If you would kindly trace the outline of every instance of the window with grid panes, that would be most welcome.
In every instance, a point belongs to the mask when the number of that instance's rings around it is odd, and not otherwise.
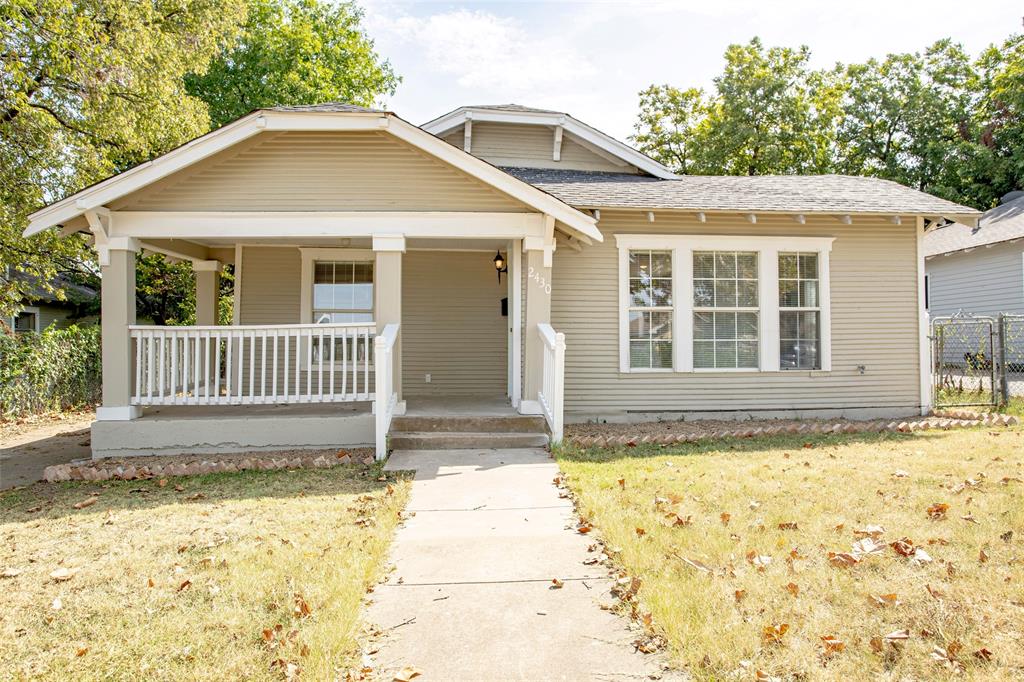
[[[693,365],[695,369],[757,369],[759,365],[759,311],[758,256],[757,252],[723,251],[693,251]]]
[[[779,253],[780,370],[807,370],[820,369],[820,317],[818,253]]]
[[[628,306],[630,367],[634,369],[672,369],[672,326],[673,322],[672,281],[672,251],[630,250],[629,255],[629,301]]]

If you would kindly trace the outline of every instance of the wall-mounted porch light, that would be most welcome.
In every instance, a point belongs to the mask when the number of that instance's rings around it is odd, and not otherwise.
[[[507,262],[506,260],[499,250],[496,254],[493,260],[494,265],[497,272],[498,279],[498,283],[501,284],[501,273],[508,273]]]

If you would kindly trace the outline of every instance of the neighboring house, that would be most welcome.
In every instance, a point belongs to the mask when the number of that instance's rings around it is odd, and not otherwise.
[[[41,286],[33,284],[20,311],[4,321],[16,332],[40,332],[50,327],[66,328],[72,325],[95,324],[97,320],[94,308],[99,297],[99,293],[90,287],[73,282],[64,277],[59,277],[54,284],[65,292],[65,297],[61,300],[52,292]]]
[[[1024,315],[1024,192],[1012,192],[1004,196],[999,205],[983,214],[975,227],[956,222],[928,231],[925,237],[926,270],[929,314],[933,317],[954,315],[961,312],[992,317],[1001,313]]]
[[[93,233],[103,271],[104,397],[92,435],[94,454],[265,449],[372,444],[383,457],[395,414],[485,414],[489,406],[543,417],[555,441],[561,437],[563,420],[689,418],[704,416],[907,415],[929,410],[930,395],[923,304],[925,226],[947,219],[970,223],[978,212],[888,181],[844,176],[679,177],[647,156],[563,113],[508,105],[463,107],[418,128],[388,112],[333,104],[261,110],[32,214],[28,234],[55,228]],[[139,248],[191,260],[196,270],[198,327],[134,326],[134,261]],[[233,262],[236,281],[233,325],[214,328],[218,270]],[[401,428],[455,428],[433,422],[415,426],[406,415]]]

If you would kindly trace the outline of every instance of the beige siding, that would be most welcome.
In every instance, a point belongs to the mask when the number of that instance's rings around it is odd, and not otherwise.
[[[617,164],[577,143],[567,134],[563,134],[560,158],[557,162],[553,160],[553,129],[545,126],[524,125],[488,122],[479,122],[472,125],[471,153],[495,165],[540,168],[559,168],[580,170],[634,173],[638,172],[634,166]],[[459,148],[464,148],[464,129],[460,127],[443,138]]]
[[[503,194],[424,153],[384,133],[372,132],[334,133],[326,132],[263,133],[116,202],[113,208],[121,210],[431,210],[456,211],[522,211],[524,206]]]
[[[1000,313],[1024,314],[1024,243],[1018,242],[979,248],[969,252],[935,257],[926,261],[926,271],[929,276],[930,304],[929,312],[933,316],[953,315],[960,310],[980,315],[996,315]]]
[[[299,324],[300,317],[301,260],[299,249],[290,247],[244,247],[242,255],[242,282],[240,290],[240,305],[239,314],[240,324],[247,325],[272,324]]]
[[[798,226],[789,218],[760,218],[756,226],[714,217],[702,226],[692,218],[658,213],[655,224],[648,223],[643,213],[602,211],[601,229],[606,241],[577,253],[567,250],[556,251],[553,278],[553,326],[567,335],[566,408],[568,412],[593,413],[625,411],[804,410],[823,408],[911,408],[920,405],[915,228],[909,219],[900,227],[881,220],[855,219],[853,226],[840,225],[835,219],[808,219],[807,226]],[[619,372],[617,251],[615,233],[650,233],[821,236],[836,236],[831,257],[832,321],[832,372],[626,374]],[[675,333],[691,333],[686,324]],[[867,367],[860,375],[858,364]]]
[[[501,315],[501,299],[508,295],[507,278],[498,284],[490,253],[472,252],[410,251],[403,258],[402,331],[403,359],[403,392],[410,397],[429,395],[504,395],[507,387],[507,318]],[[432,376],[431,384],[425,383],[424,377],[429,372]]]

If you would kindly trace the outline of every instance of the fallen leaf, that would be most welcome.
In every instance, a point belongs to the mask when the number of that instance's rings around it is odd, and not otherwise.
[[[913,542],[908,538],[901,538],[900,540],[890,543],[890,547],[900,555],[906,557],[914,556],[913,555],[916,549]]]
[[[845,643],[840,640],[834,635],[828,635],[821,637],[821,639],[824,649],[824,654],[827,656],[832,656],[842,652],[845,648]]]
[[[734,592],[736,602],[742,601],[745,597],[747,593],[746,590],[739,589]]]
[[[853,532],[855,539],[859,539],[870,538],[878,541],[885,533],[885,528],[880,525],[868,525],[863,528],[854,530]]]
[[[74,504],[73,508],[77,509],[81,509],[86,508],[93,505],[97,503],[99,499],[96,495],[89,497],[86,499]]]
[[[901,470],[897,470],[892,473],[892,477],[897,478],[905,478],[909,476],[909,473],[905,471]]]
[[[884,639],[891,642],[896,641],[908,640],[910,638],[910,634],[909,630],[906,629],[902,630],[894,631],[884,636]]]
[[[973,656],[978,659],[986,662],[990,661],[993,655],[991,651],[984,647],[983,647],[973,653]]]
[[[883,651],[884,645],[882,638],[876,636],[871,638],[869,642],[872,649],[875,653],[880,653]]]
[[[983,548],[979,550],[979,563],[986,563],[989,558],[989,554]]]
[[[788,630],[790,626],[786,623],[766,625],[762,630],[762,641],[766,644],[780,644],[783,636]]]
[[[624,490],[625,488],[625,482],[626,482],[624,478],[620,478],[619,480],[618,478],[618,484],[620,488],[620,489]]]
[[[168,482],[167,478],[163,478],[159,480],[158,485],[158,486],[162,488],[166,486]]]
[[[12,578],[17,576],[21,574],[21,570],[11,567],[9,567],[4,569],[2,573],[0,573],[0,578]]]
[[[799,592],[799,586],[793,582],[789,582],[784,588],[794,597],[798,596]]]
[[[65,567],[59,567],[50,573],[50,578],[57,582],[63,582],[72,579],[79,569],[69,569]]]
[[[726,512],[722,512],[720,515],[720,519],[723,525],[728,525],[729,522],[731,518],[731,514],[730,514]]]
[[[944,596],[942,592],[937,589],[932,587],[930,584],[926,584],[926,589],[931,596],[936,599],[940,599]]]
[[[911,562],[923,564],[931,563],[932,559],[930,555],[922,548],[918,547],[910,558]]]
[[[296,593],[294,596],[294,603],[293,614],[297,617],[308,617],[311,613],[311,609],[308,604],[301,595]]]
[[[180,583],[180,584],[176,592],[180,592],[191,586],[192,582],[188,579],[187,579]]]
[[[848,553],[842,553],[828,552],[828,560],[830,564],[837,567],[846,568],[854,566],[860,562],[860,558]]]
[[[852,553],[859,558],[870,555],[884,552],[886,545],[870,537],[866,537],[856,542],[855,542],[852,548]]]
[[[783,522],[778,524],[778,530],[798,530],[798,524],[795,522]]]
[[[874,595],[869,595],[869,599],[876,605],[881,607],[894,606],[899,605],[897,594],[893,593],[888,594]]]
[[[577,526],[576,531],[581,534],[585,534],[589,533],[592,529],[590,525],[585,523],[581,523],[581,524]]]
[[[770,565],[772,560],[771,556],[758,554],[752,550],[746,554],[746,560],[759,571],[764,572],[769,564]]]
[[[638,537],[643,537],[646,533],[645,529],[644,529],[640,527],[635,527],[635,532]]]
[[[89,650],[89,647],[81,647],[76,650],[76,657],[81,657],[85,655]]]
[[[552,578],[552,583],[549,589],[562,589],[564,585],[563,581],[556,578]]]
[[[949,505],[945,503],[935,503],[930,506],[926,510],[928,517],[934,520],[941,520],[946,518],[946,514],[949,508]]]
[[[148,578],[147,585],[148,583],[148,587],[153,588],[155,585],[155,583],[153,579],[152,578]]]
[[[406,666],[396,673],[393,679],[396,682],[409,682],[413,679],[423,674],[422,670],[414,666]]]
[[[1014,531],[1010,530],[1000,534],[1000,539],[1007,543],[1011,541],[1013,537],[1013,532]]]

